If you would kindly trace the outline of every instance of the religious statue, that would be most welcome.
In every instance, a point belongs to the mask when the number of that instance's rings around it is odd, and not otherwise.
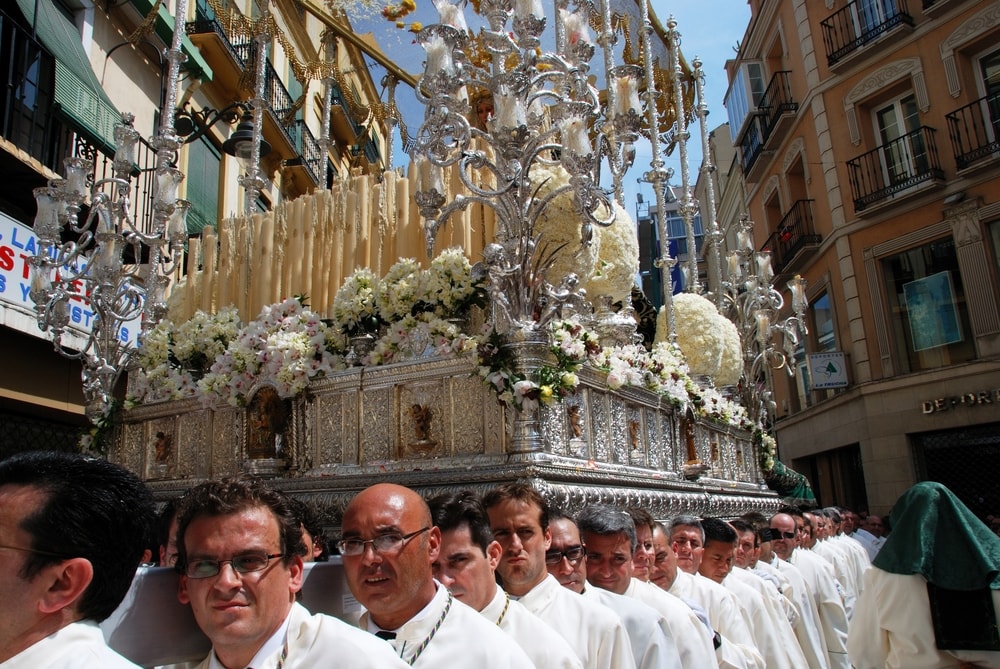
[[[249,405],[247,418],[248,430],[247,436],[248,454],[251,459],[278,459],[286,456],[285,449],[286,433],[291,412],[288,401],[281,398],[273,387],[263,386],[255,394]]]
[[[431,423],[433,416],[433,411],[430,406],[418,403],[413,403],[407,412],[412,421],[413,430],[415,439],[408,444],[410,448],[420,455],[427,455],[437,445],[437,441],[431,438]]]

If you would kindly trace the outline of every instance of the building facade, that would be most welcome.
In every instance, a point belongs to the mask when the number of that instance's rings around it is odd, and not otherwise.
[[[1000,72],[1000,3],[963,0],[790,0],[751,0],[752,17],[736,58],[728,63],[727,113],[757,247],[771,252],[780,284],[798,273],[808,280],[810,333],[798,352],[795,378],[776,373],[776,431],[781,459],[810,478],[819,500],[885,512],[914,481],[930,479],[947,483],[979,514],[1000,512],[1000,489],[992,473],[1000,463]]]
[[[30,281],[27,259],[33,252],[34,190],[63,175],[63,160],[74,155],[93,160],[92,181],[110,176],[114,152],[113,129],[123,111],[134,115],[134,127],[143,135],[135,159],[131,216],[142,229],[149,223],[155,153],[147,140],[155,136],[164,99],[165,55],[174,31],[174,3],[136,0],[100,5],[87,0],[16,0],[0,7],[0,61],[6,82],[0,89],[0,168],[5,180],[0,192],[0,341],[5,352],[0,370],[0,457],[29,448],[75,448],[77,432],[85,425],[79,363],[57,354],[36,324],[34,306],[27,294]],[[187,228],[193,236],[222,218],[246,210],[245,195],[238,182],[242,169],[237,160],[223,151],[225,142],[255,96],[254,35],[267,26],[262,134],[271,151],[260,160],[266,183],[256,203],[259,210],[312,191],[352,171],[375,172],[386,169],[387,125],[376,103],[379,93],[371,78],[368,63],[346,17],[333,15],[323,8],[284,0],[192,0],[187,7],[176,130],[186,140],[177,163],[186,176],[178,194],[192,203]],[[90,317],[83,301],[73,315],[73,324],[85,330]]]

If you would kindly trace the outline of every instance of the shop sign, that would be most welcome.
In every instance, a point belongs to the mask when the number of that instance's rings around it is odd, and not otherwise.
[[[995,390],[970,392],[960,395],[941,398],[921,402],[921,412],[926,415],[937,413],[954,409],[961,406],[967,407],[1000,404],[1000,388]]]

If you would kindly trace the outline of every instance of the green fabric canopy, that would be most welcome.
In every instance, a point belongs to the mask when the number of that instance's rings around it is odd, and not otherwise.
[[[950,490],[940,483],[927,481],[916,484],[902,495],[890,513],[891,533],[873,563],[882,570],[903,575],[920,574],[936,586],[950,590],[1000,589],[1000,539],[959,500]]]

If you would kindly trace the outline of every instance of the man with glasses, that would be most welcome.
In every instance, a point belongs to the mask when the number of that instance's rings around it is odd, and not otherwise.
[[[799,530],[804,524],[801,511],[789,507],[770,518],[773,551],[777,558],[772,564],[792,581],[793,592],[800,604],[800,613],[809,616],[802,611],[810,605],[802,600],[801,590],[809,597],[816,612],[816,619],[826,652],[827,666],[833,669],[847,669],[849,665],[846,648],[848,624],[843,601],[831,566],[822,558],[807,550],[799,548],[802,534]]]
[[[440,557],[441,531],[434,526],[429,507],[416,492],[396,484],[376,484],[359,493],[345,509],[342,526],[342,539],[338,544],[350,588],[356,599],[367,609],[359,624],[388,642],[385,647],[392,649],[409,665],[416,667],[470,666],[479,669],[519,669],[535,666],[522,649],[490,621],[449,593],[447,589],[433,578],[432,565]]]
[[[138,566],[154,518],[152,496],[136,476],[104,460],[56,452],[20,453],[0,463],[0,597],[4,603],[0,616],[0,664],[6,669],[105,669],[137,669],[135,665],[108,648],[97,624],[109,617],[125,597]]]
[[[547,553],[551,548],[552,539],[546,502],[534,488],[525,483],[508,483],[488,491],[483,500],[494,536],[503,549],[498,569],[506,589],[533,613],[544,620],[568,641],[588,669],[631,669],[636,665],[622,620],[606,607],[566,590],[547,570]]]
[[[561,636],[497,585],[495,570],[502,552],[500,545],[494,539],[485,510],[478,496],[469,489],[455,494],[444,493],[429,501],[434,523],[441,532],[441,547],[439,555],[432,565],[434,577],[447,588],[456,599],[478,611],[487,619],[513,638],[522,648],[537,667],[556,669],[582,669],[582,662]]]
[[[213,645],[212,650],[199,669],[289,669],[321,666],[335,656],[344,666],[377,668],[406,666],[382,641],[335,618],[311,614],[294,600],[303,583],[303,545],[300,524],[287,497],[256,479],[238,478],[207,482],[194,488],[184,497],[179,516],[178,543],[179,601],[190,605],[196,621]]]

